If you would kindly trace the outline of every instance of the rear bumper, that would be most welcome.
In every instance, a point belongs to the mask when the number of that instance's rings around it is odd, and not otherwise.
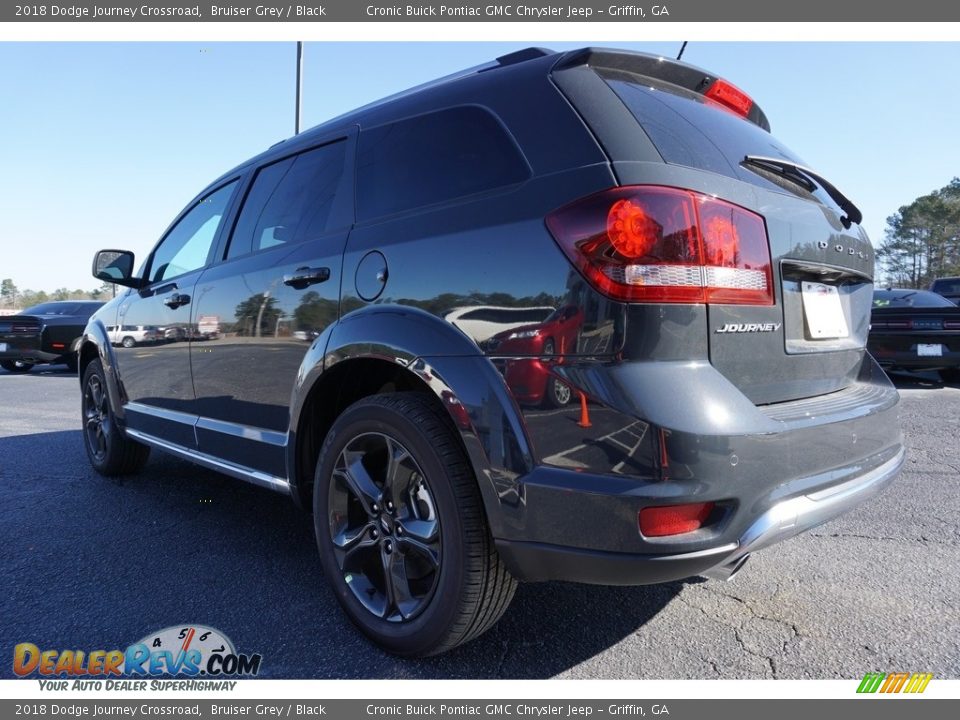
[[[876,496],[896,478],[904,462],[905,451],[900,447],[893,457],[860,475],[841,483],[774,503],[756,517],[733,542],[719,540],[710,546],[691,552],[652,554],[609,552],[544,543],[502,539],[497,541],[497,548],[506,565],[517,578],[526,581],[560,580],[605,585],[639,585],[672,581],[702,574],[715,579],[728,579],[740,568],[749,554],[828,522]],[[574,497],[570,498],[571,509],[578,500]]]
[[[564,580],[603,584],[649,584],[703,574],[720,577],[731,574],[748,554],[833,519],[881,492],[895,477],[903,464],[904,452],[899,422],[899,394],[879,368],[867,356],[858,380],[840,392],[766,407],[730,403],[735,394],[713,395],[707,383],[699,393],[674,392],[663,416],[687,427],[651,421],[654,407],[648,415],[617,413],[593,403],[588,410],[593,427],[573,424],[579,410],[527,413],[528,430],[540,422],[539,445],[543,447],[554,433],[566,445],[579,441],[578,445],[551,455],[541,454],[540,461],[529,473],[498,489],[499,505],[490,522],[501,554],[516,577],[526,580]],[[638,515],[646,507],[713,502],[716,508],[701,529],[674,536],[646,537],[639,530]],[[617,388],[621,397],[639,384],[621,383]],[[705,408],[714,408],[710,417],[696,417]],[[648,399],[657,386],[650,386],[643,397]]]

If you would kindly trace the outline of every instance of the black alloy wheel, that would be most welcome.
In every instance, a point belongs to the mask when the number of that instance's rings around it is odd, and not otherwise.
[[[359,602],[374,615],[391,622],[409,621],[422,611],[436,589],[442,558],[440,526],[435,504],[423,471],[407,449],[396,439],[383,433],[366,433],[355,437],[340,451],[329,488],[328,524],[336,560],[346,583]]]
[[[82,399],[82,411],[84,426],[84,432],[89,456],[95,465],[104,463],[108,454],[113,433],[113,425],[109,405],[109,398],[102,375],[95,373],[91,373],[84,384]]]
[[[149,457],[149,448],[127,437],[118,425],[111,406],[109,393],[101,361],[96,359],[89,362],[83,373],[81,404],[84,444],[90,463],[98,473],[107,476],[132,474],[140,470]]]
[[[438,399],[424,393],[399,392],[365,397],[341,412],[326,435],[319,455],[313,490],[314,524],[324,572],[338,602],[357,627],[382,648],[403,656],[426,656],[447,651],[482,634],[500,618],[512,599],[516,583],[501,561],[488,528],[477,481],[451,418]]]

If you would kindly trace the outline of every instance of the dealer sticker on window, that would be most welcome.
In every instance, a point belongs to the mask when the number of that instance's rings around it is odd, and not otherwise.
[[[850,335],[837,287],[821,283],[802,281],[801,286],[802,299],[806,321],[811,337],[815,339],[844,338]]]

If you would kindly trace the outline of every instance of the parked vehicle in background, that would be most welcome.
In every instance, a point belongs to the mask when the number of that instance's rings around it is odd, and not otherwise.
[[[960,305],[960,277],[945,277],[936,279],[931,283],[930,290],[946,298],[955,304]]]
[[[53,301],[31,307],[18,314],[0,317],[0,366],[9,372],[19,373],[28,372],[34,365],[42,363],[64,363],[74,372],[78,369],[77,351],[84,328],[92,314],[104,305],[100,302],[88,301]]]
[[[518,401],[533,405],[543,404],[549,407],[558,408],[567,405],[572,399],[571,386],[550,370],[556,362],[575,349],[583,322],[583,312],[577,305],[566,305],[554,311],[541,323],[526,325],[499,332],[480,344],[487,353],[505,356],[522,356],[518,359],[502,360],[499,365],[509,387]]]
[[[664,58],[604,49],[556,53],[532,48],[363,108],[280,143],[216,179],[182,211],[135,274],[132,253],[105,249],[94,260],[95,276],[131,288],[90,319],[81,352],[83,433],[91,465],[106,476],[135,472],[152,447],[288,495],[312,512],[318,549],[333,595],[360,630],[392,653],[423,656],[445,651],[485,633],[507,609],[518,580],[644,585],[700,575],[729,579],[753,552],[829,520],[879,493],[898,474],[904,458],[896,390],[866,350],[875,258],[855,204],[771,135],[765,114],[745,92],[704,70]],[[218,337],[139,352],[113,348],[107,329],[119,322],[194,328],[215,315]],[[556,377],[578,401],[546,412],[523,401],[503,364],[548,358],[540,377]]]
[[[130,349],[138,345],[155,343],[163,339],[175,340],[180,338],[176,327],[168,327],[162,332],[158,327],[147,325],[136,325],[124,324],[106,327],[110,343]]]
[[[868,349],[884,369],[913,371],[924,370],[937,370],[945,382],[960,382],[960,307],[935,292],[910,289],[888,289],[874,291]]]
[[[533,323],[540,322],[554,311],[554,307],[506,307],[484,306],[468,306],[454,309],[444,314],[446,320],[463,331],[467,336],[481,342],[490,338],[495,333]]]

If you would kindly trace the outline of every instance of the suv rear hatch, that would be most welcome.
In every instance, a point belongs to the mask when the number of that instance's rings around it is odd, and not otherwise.
[[[631,255],[619,277],[631,282],[674,283],[672,292],[645,295],[627,292],[621,299],[654,302],[705,302],[709,337],[704,339],[710,363],[756,404],[776,403],[838,391],[852,383],[861,368],[869,325],[873,268],[873,248],[859,224],[860,212],[846,196],[770,134],[767,118],[749,96],[725,81],[692,66],[652,56],[617,51],[587,50],[568,54],[555,65],[553,79],[578,110],[608,154],[618,179],[624,188],[608,200],[634,202],[629,210],[609,208],[608,227],[639,217],[660,233],[660,240],[646,256]],[[668,237],[671,207],[694,208],[702,249],[700,277],[708,288],[702,297],[677,295],[680,271],[691,277],[691,258],[664,255]],[[743,236],[765,232],[770,258],[757,259],[754,242],[748,249]],[[761,270],[770,274],[769,294],[750,292]],[[661,198],[677,190],[689,197],[665,206]],[[719,275],[724,291],[710,290],[709,283]],[[710,223],[720,229],[710,249]]]

